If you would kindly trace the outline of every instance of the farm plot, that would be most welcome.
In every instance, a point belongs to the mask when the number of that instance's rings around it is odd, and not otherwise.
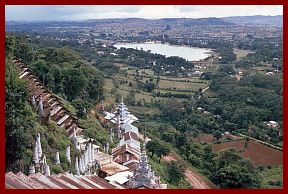
[[[198,91],[200,87],[201,88],[203,89],[203,88],[207,87],[207,83],[200,83],[182,82],[174,81],[164,80],[160,80],[158,85],[159,87],[159,89],[168,89],[184,91],[184,90],[191,91]]]
[[[248,158],[257,166],[278,166],[283,164],[283,156],[282,151],[277,150],[264,145],[259,143],[252,140],[251,139],[248,143],[248,147],[244,149],[244,145],[245,141],[244,139],[237,141],[228,142],[217,144],[213,144],[213,150],[217,152],[219,152],[226,149],[230,149],[232,148],[240,151],[243,156],[243,157]]]

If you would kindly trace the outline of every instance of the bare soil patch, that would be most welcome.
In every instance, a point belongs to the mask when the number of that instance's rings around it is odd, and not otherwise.
[[[269,147],[257,142],[250,140],[248,143],[248,148],[244,148],[244,144],[245,140],[243,138],[242,140],[217,144],[213,144],[213,150],[217,152],[223,151],[223,150],[232,148],[240,151],[243,156],[243,157],[248,158],[257,166],[278,166],[283,164],[283,152]]]

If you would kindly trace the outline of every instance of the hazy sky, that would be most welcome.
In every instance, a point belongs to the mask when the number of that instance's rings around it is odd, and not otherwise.
[[[26,5],[10,5],[6,7],[6,20],[77,20],[88,19],[111,18],[128,18],[132,17],[152,19],[165,18],[179,18],[183,17],[190,18],[216,17],[235,16],[260,15],[283,15],[283,5],[217,5],[207,5],[201,6],[195,5],[187,6],[161,5],[121,6],[92,5],[87,6],[83,5],[50,6]]]

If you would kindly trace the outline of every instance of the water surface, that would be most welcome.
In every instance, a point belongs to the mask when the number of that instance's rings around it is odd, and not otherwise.
[[[146,51],[150,50],[152,54],[153,53],[164,55],[167,57],[174,56],[182,57],[183,58],[189,61],[197,61],[205,58],[211,55],[209,52],[211,52],[211,50],[203,48],[190,47],[186,46],[177,46],[166,44],[151,42],[153,43],[148,42],[150,43],[123,43],[115,44],[114,46],[118,49],[122,48],[121,47],[125,48],[129,48],[138,49],[138,50],[142,49]]]

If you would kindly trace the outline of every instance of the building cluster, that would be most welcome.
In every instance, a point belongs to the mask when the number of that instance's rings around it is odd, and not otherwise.
[[[250,45],[253,39],[266,37],[273,38],[280,37],[283,31],[282,25],[255,23],[236,23],[232,25],[230,24],[224,23],[216,25],[209,22],[198,25],[189,25],[191,19],[187,18],[175,18],[174,21],[168,22],[164,20],[144,20],[140,19],[130,20],[99,20],[83,22],[55,23],[53,23],[53,27],[37,23],[37,30],[33,24],[28,26],[24,24],[19,24],[7,23],[6,26],[8,31],[30,30],[37,31],[38,35],[38,39],[42,38],[46,41],[55,41],[76,42],[81,45],[88,45],[92,48],[99,48],[97,43],[107,43],[112,46],[117,41],[130,42],[132,40],[141,41],[145,40],[162,41],[173,40],[174,43],[205,47],[211,43],[209,42],[218,42],[219,40],[232,43],[236,43],[240,41],[244,42]]]
[[[145,188],[162,189],[167,188],[167,184],[161,184],[159,175],[157,177],[149,164],[148,157],[145,151],[146,138],[144,134],[144,144],[142,150],[139,141],[139,133],[138,128],[131,124],[136,121],[138,121],[138,118],[131,114],[128,110],[122,99],[115,112],[112,113],[106,112],[106,116],[105,118],[116,124],[116,131],[119,139],[119,143],[116,147],[112,149],[112,156],[114,161],[127,167],[132,171],[133,171],[133,175],[127,179],[127,186],[130,188]]]
[[[55,151],[55,155],[52,160],[51,164],[60,166],[62,160],[69,163],[69,166],[75,166],[75,172],[70,169],[68,172],[56,174],[51,173],[44,150],[42,150],[40,133],[36,135],[35,143],[34,143],[32,160],[28,172],[28,176],[20,172],[16,174],[10,172],[5,174],[5,188],[43,189],[56,188],[61,189],[71,189],[84,188],[91,189],[96,188],[100,189],[127,188],[166,188],[167,184],[161,184],[159,175],[157,177],[148,162],[148,158],[145,152],[145,148],[141,150],[138,128],[131,124],[139,119],[129,112],[123,101],[119,104],[116,112],[112,113],[106,112],[106,119],[117,125],[114,130],[110,128],[110,134],[109,141],[104,146],[104,152],[101,152],[99,147],[93,139],[87,139],[83,136],[79,134],[83,129],[77,123],[76,117],[74,119],[57,97],[47,90],[25,65],[18,60],[13,62],[19,67],[20,71],[19,77],[26,80],[28,84],[28,88],[32,95],[31,103],[38,112],[40,117],[51,119],[56,122],[59,126],[65,128],[73,144],[78,153],[71,157],[71,146],[67,147],[64,154],[60,155],[59,151]],[[111,155],[109,155],[109,144],[113,143],[113,139],[116,132],[119,139],[118,145],[112,149]]]

